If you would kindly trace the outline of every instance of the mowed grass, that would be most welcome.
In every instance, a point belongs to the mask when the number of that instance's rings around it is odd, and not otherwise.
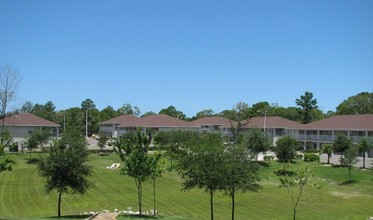
[[[348,169],[341,167],[330,167],[317,164],[313,164],[322,189],[311,188],[306,191],[297,213],[298,219],[366,219],[373,214],[373,171],[356,169],[352,171],[353,182],[348,182]],[[44,179],[39,176],[36,165],[26,163],[27,154],[8,155],[14,162],[13,171],[0,173],[0,219],[43,219],[52,217],[57,215],[57,192],[47,194],[44,190]],[[62,198],[62,215],[67,216],[78,215],[83,212],[120,209],[125,211],[131,206],[133,211],[138,211],[137,196],[137,190],[133,179],[119,174],[121,169],[109,170],[104,168],[116,162],[122,163],[117,155],[100,156],[93,154],[89,156],[89,163],[93,169],[93,173],[90,178],[96,185],[84,195],[74,194],[64,194]],[[290,219],[292,215],[291,200],[285,189],[279,188],[279,181],[277,176],[273,174],[274,170],[282,168],[282,164],[272,161],[268,167],[263,166],[261,174],[262,178],[261,184],[262,188],[257,192],[237,193],[236,198],[236,219]],[[210,219],[209,195],[202,190],[195,189],[186,192],[181,190],[181,181],[176,172],[170,172],[157,179],[157,209],[161,217],[166,220],[177,219]],[[230,198],[222,192],[217,192],[214,199],[215,219],[229,219],[231,214]],[[150,211],[153,207],[153,194],[151,182],[149,181],[144,184],[143,201],[143,210]],[[37,158],[46,154],[33,154],[32,158]],[[127,219],[125,216],[119,219]]]

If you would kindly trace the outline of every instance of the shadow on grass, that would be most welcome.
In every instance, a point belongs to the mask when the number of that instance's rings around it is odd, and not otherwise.
[[[339,184],[339,186],[342,186],[354,184],[358,182],[357,180],[349,180],[345,181]]]
[[[25,158],[27,164],[37,164],[41,161],[40,160],[39,158],[30,158],[32,159],[28,158]]]
[[[269,167],[270,166],[270,162],[264,161],[258,161],[258,164],[263,167]]]
[[[295,174],[295,172],[293,171],[280,169],[275,171],[274,170],[274,174],[276,174],[278,176],[294,176]]]

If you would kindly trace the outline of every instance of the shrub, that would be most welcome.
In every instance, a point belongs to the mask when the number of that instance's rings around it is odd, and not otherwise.
[[[297,156],[296,154],[296,159],[298,160],[302,160],[303,159],[303,155],[302,154],[298,154]]]
[[[307,153],[305,154],[304,155],[304,161],[309,162],[319,162],[320,160],[320,156],[317,154],[311,153]]]
[[[308,149],[303,152],[307,153],[320,153],[320,150],[316,149]]]
[[[274,160],[274,156],[271,156],[268,155],[264,156],[264,158],[265,161],[270,161]]]

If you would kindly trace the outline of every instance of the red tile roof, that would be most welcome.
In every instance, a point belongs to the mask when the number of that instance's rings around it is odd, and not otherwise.
[[[248,119],[250,120],[245,120],[242,122],[244,128],[249,128],[253,127],[264,128],[264,121],[265,123],[266,128],[284,128],[295,129],[299,129],[303,128],[304,125],[300,123],[293,121],[280,117],[273,116],[269,116],[267,117],[255,117]]]
[[[191,122],[191,124],[196,125],[223,125],[230,126],[230,120],[220,116],[214,116],[212,117],[206,117],[198,119],[195,120]]]
[[[194,125],[193,125],[189,122],[184,121],[167,115],[161,114],[157,114],[159,115],[149,115],[142,118],[140,118],[139,125],[137,126],[142,127],[181,127],[185,128],[194,127],[198,127]]]
[[[362,114],[360,115],[339,115],[313,122],[303,126],[305,127],[303,128],[310,130],[310,129],[317,130],[373,130],[373,114]]]
[[[100,124],[119,124],[123,126],[130,127],[136,127],[139,122],[140,118],[136,116],[132,115],[122,115],[117,117],[116,117],[106,121],[99,123]]]
[[[150,115],[140,118],[133,115],[124,115],[99,123],[102,124],[119,124],[120,127],[180,127],[184,128],[193,127],[198,127],[187,122],[167,115],[160,114],[158,115]]]
[[[20,113],[5,118],[5,126],[22,126],[41,127],[59,127],[60,125],[51,121],[47,120],[37,116],[30,113]]]

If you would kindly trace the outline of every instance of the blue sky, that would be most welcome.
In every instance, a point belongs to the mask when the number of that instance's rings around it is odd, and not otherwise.
[[[20,107],[26,100],[41,104],[52,101],[59,110],[78,106],[87,98],[92,99],[100,110],[111,104],[115,109],[126,103],[140,107],[142,112],[159,110],[173,105],[191,117],[198,111],[211,108],[216,112],[231,108],[236,102],[243,101],[251,105],[261,101],[267,101],[284,107],[295,106],[295,100],[306,91],[312,91],[322,111],[333,110],[345,99],[362,91],[373,92],[373,1],[313,0],[308,1],[272,0],[241,0],[224,1],[220,0],[73,0],[56,1],[44,0],[31,1],[11,0],[0,0],[0,66],[11,64],[20,70],[22,78],[15,107]]]

